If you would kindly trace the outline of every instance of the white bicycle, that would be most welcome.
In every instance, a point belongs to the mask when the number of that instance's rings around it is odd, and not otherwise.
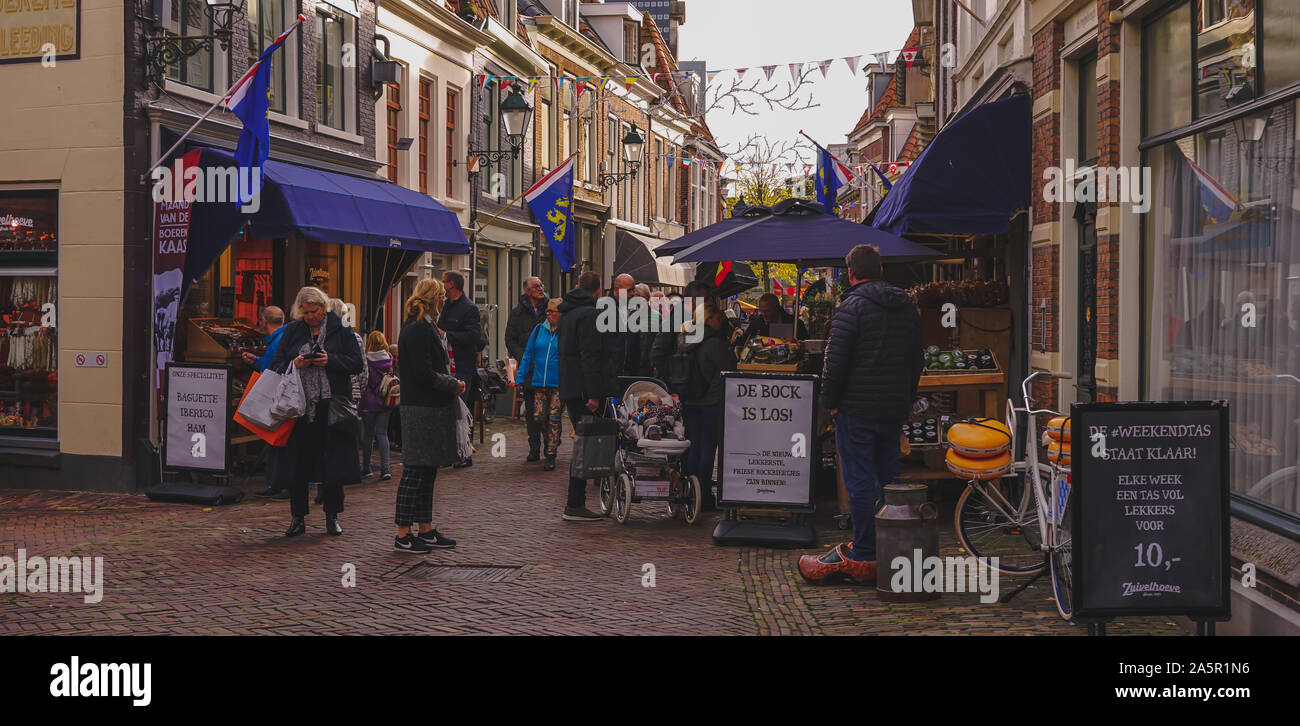
[[[997,557],[996,570],[1011,575],[1036,573],[1035,579],[1049,569],[1057,608],[1063,618],[1071,619],[1073,611],[1071,599],[1070,472],[1069,467],[1039,460],[1040,442],[1036,416],[1040,414],[1062,415],[1049,409],[1036,409],[1029,391],[1030,383],[1040,375],[1069,380],[1073,374],[1062,372],[1034,372],[1022,382],[1022,407],[1008,399],[1006,424],[1011,433],[1011,451],[1017,452],[1016,434],[1020,417],[1024,416],[1026,433],[1022,449],[1006,477],[986,480],[970,480],[957,502],[954,515],[954,526],[958,539],[967,552],[985,564]],[[1001,601],[1006,602],[1028,586],[1027,582]]]

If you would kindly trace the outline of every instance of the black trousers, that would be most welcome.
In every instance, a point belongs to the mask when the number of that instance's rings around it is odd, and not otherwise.
[[[604,399],[600,400],[596,413],[590,412],[586,406],[586,400],[580,399],[565,401],[565,406],[568,412],[572,425],[576,428],[582,417],[591,415],[603,418],[604,409]],[[566,506],[575,508],[585,507],[586,499],[587,480],[570,477]]]
[[[295,517],[305,517],[308,512],[308,482],[319,482],[324,511],[328,517],[343,512],[344,499],[342,482],[335,476],[327,476],[325,469],[328,446],[327,432],[330,400],[325,398],[317,407],[315,420],[309,422],[305,416],[299,419],[290,437],[290,442],[284,454],[285,458],[293,457],[291,461],[280,461],[279,466],[292,466],[292,473],[287,486],[290,496],[291,514]]]
[[[541,447],[541,438],[542,424],[537,415],[532,385],[519,386],[519,395],[523,396],[525,403],[525,414],[530,453],[539,451]]]

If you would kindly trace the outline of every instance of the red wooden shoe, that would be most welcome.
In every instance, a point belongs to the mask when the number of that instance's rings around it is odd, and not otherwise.
[[[846,551],[851,545],[842,542],[823,555],[802,555],[798,562],[798,568],[801,575],[808,583],[821,584],[834,579],[849,579],[859,584],[869,584],[875,582],[877,574],[877,561],[854,561],[847,556]]]

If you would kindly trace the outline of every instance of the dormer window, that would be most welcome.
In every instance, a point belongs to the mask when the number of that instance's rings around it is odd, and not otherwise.
[[[632,65],[640,65],[641,28],[640,24],[630,20],[625,20],[623,29],[624,31],[624,45],[623,62]]]

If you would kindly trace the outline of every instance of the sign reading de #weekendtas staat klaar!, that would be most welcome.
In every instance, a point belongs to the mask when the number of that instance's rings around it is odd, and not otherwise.
[[[1071,408],[1073,503],[1072,536],[1073,586],[1077,618],[1141,615],[1182,616],[1215,621],[1229,617],[1228,518],[1228,403],[1216,402],[1131,402],[1074,404]]]

